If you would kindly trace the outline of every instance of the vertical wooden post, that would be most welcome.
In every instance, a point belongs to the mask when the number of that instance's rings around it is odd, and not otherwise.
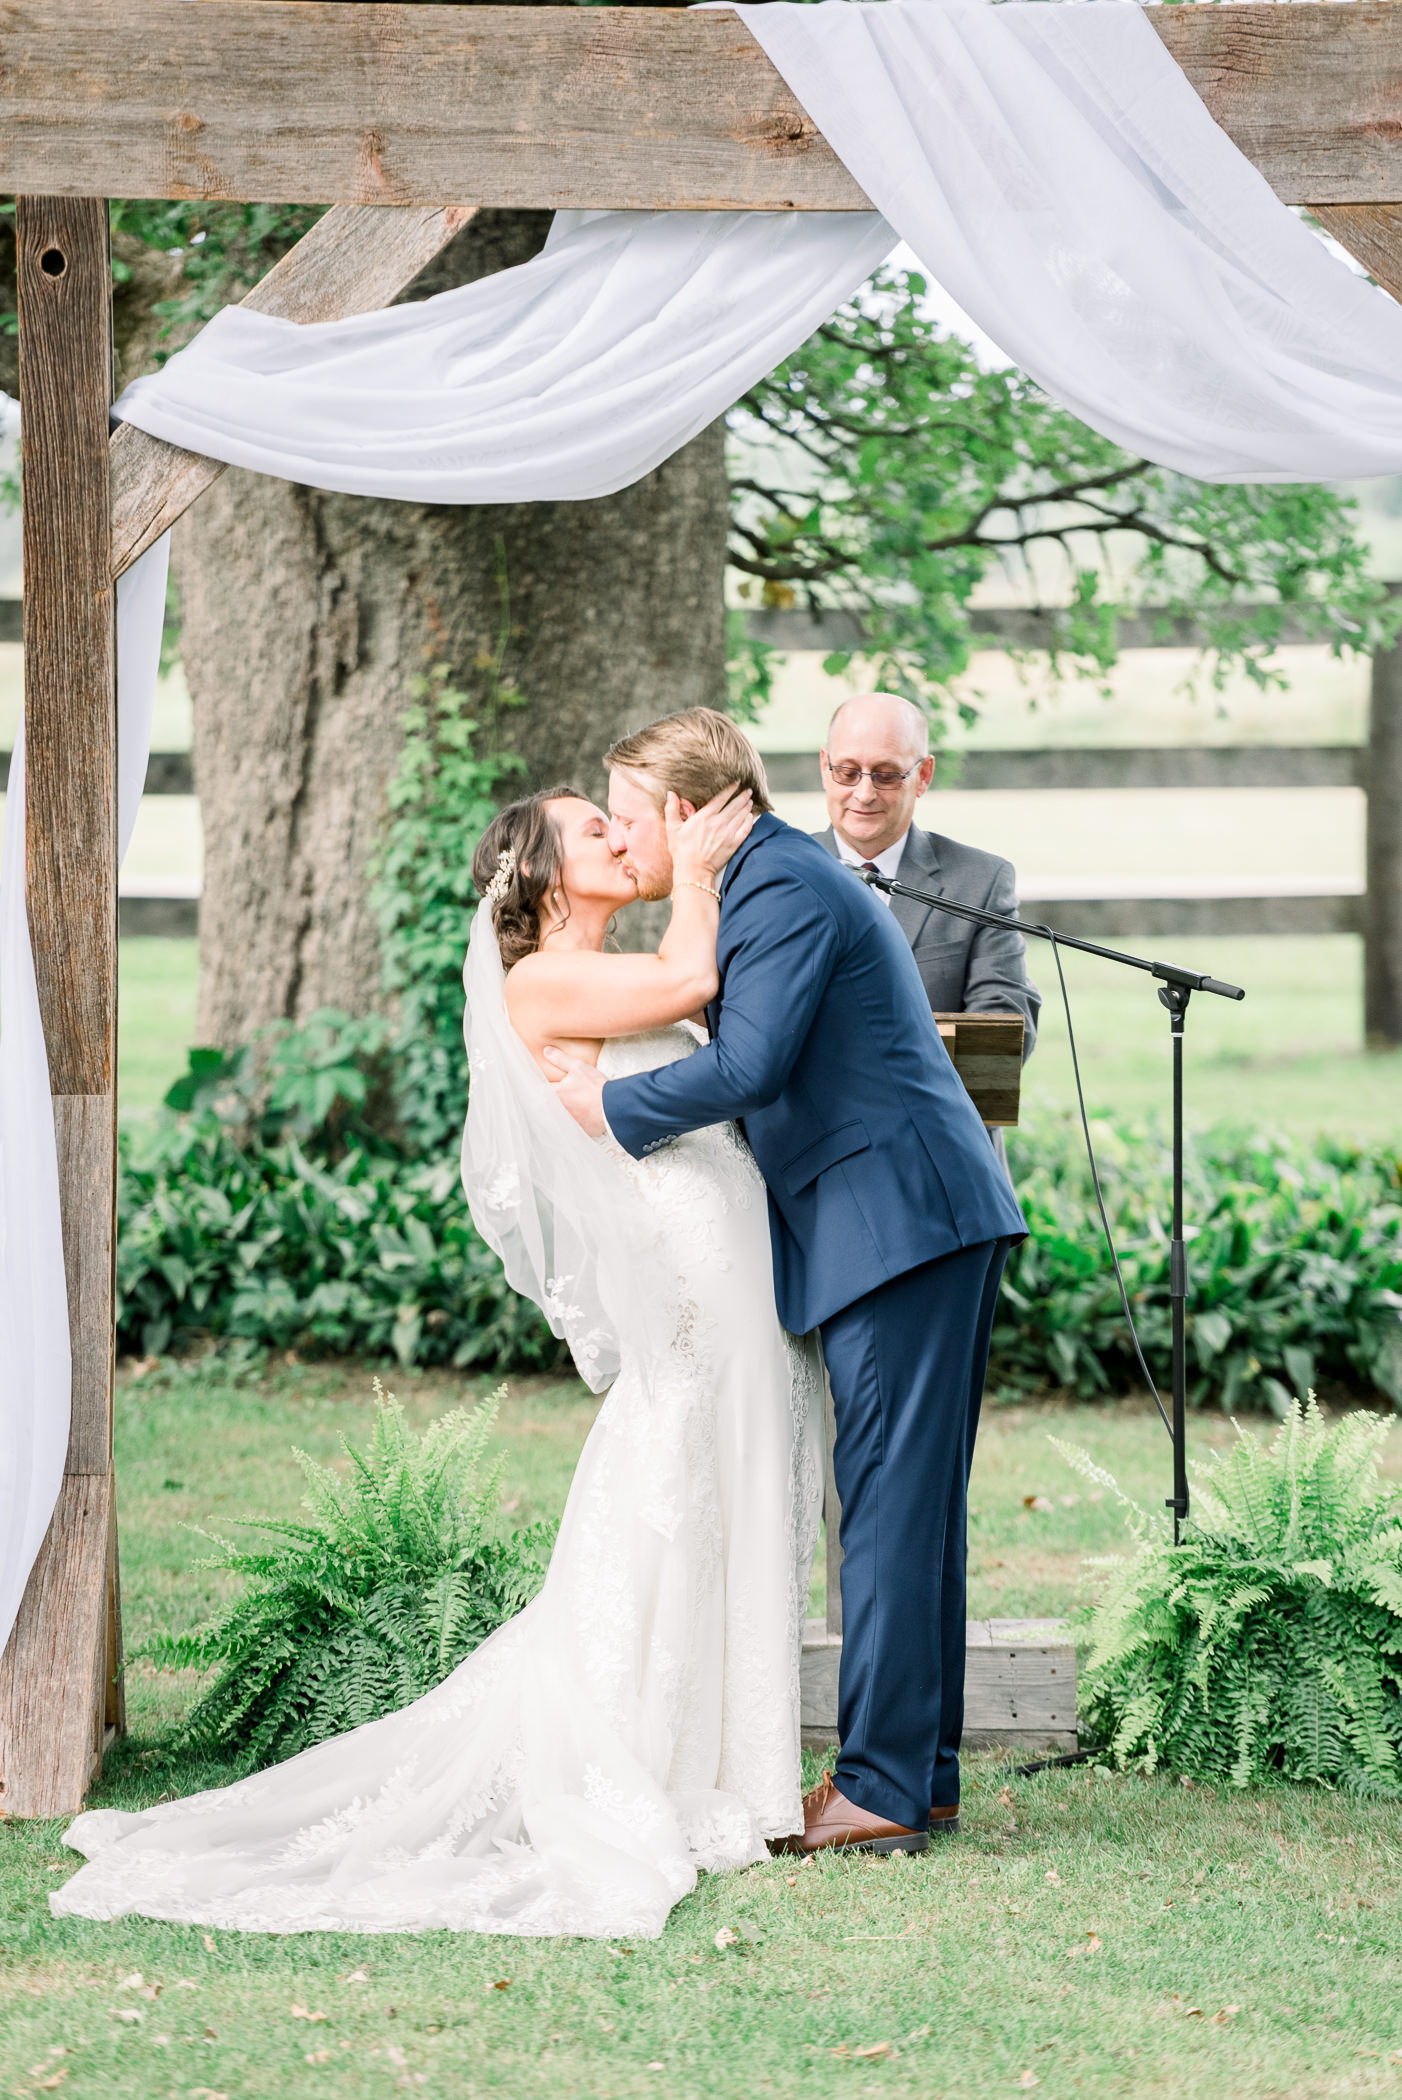
[[[72,1419],[63,1489],[0,1669],[0,1804],[10,1816],[43,1817],[77,1811],[100,1764],[107,1728],[121,1725],[116,1543],[112,1467],[112,1389],[114,1288],[116,943],[115,644],[108,461],[112,389],[111,288],[107,203],[100,199],[20,198],[16,223],[22,436],[28,908],[55,1116],[73,1364]]]
[[[1365,1038],[1371,1048],[1390,1048],[1402,1044],[1402,646],[1396,646],[1373,657],[1367,770],[1366,889],[1364,916],[1365,988]]]

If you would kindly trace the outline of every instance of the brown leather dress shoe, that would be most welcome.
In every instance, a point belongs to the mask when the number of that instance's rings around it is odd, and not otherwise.
[[[938,1836],[942,1837],[958,1835],[960,1830],[958,1805],[952,1806],[932,1806],[929,1817],[929,1834],[933,1837]]]
[[[780,1852],[805,1856],[824,1850],[886,1855],[901,1852],[922,1852],[928,1848],[929,1830],[907,1828],[868,1812],[847,1799],[836,1786],[830,1774],[825,1772],[818,1786],[804,1798],[804,1831],[781,1841],[774,1849]]]

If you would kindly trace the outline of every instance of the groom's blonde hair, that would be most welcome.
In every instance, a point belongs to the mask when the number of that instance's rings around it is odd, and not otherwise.
[[[699,808],[732,783],[750,789],[756,812],[772,811],[764,765],[753,743],[735,723],[713,709],[697,707],[657,720],[641,730],[616,742],[605,754],[604,765],[648,776],[642,785],[654,787],[660,807],[668,790]]]

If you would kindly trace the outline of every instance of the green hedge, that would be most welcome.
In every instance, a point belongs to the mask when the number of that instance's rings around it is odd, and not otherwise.
[[[1291,1396],[1333,1386],[1402,1403],[1402,1172],[1396,1148],[1319,1144],[1314,1149],[1268,1134],[1218,1132],[1190,1144],[1185,1183],[1190,1285],[1190,1396],[1193,1403],[1287,1412]],[[1031,1235],[1010,1261],[994,1337],[994,1377],[1006,1388],[1032,1390],[1052,1385],[1087,1392],[1121,1392],[1140,1383],[1097,1218],[1081,1133],[1068,1122],[1042,1122],[1015,1134],[1009,1152]],[[1169,1348],[1168,1237],[1171,1215],[1170,1150],[1153,1127],[1091,1126],[1126,1285],[1151,1367],[1166,1374]]]
[[[117,1264],[119,1345],[133,1352],[156,1355],[207,1337],[245,1337],[271,1346],[395,1356],[403,1364],[442,1363],[507,1370],[552,1368],[562,1353],[537,1309],[507,1289],[499,1265],[471,1226],[455,1160],[414,1164],[355,1147],[334,1164],[318,1163],[294,1137],[272,1144],[241,1144],[213,1113],[177,1118],[121,1138]]]
[[[396,1356],[402,1363],[446,1363],[504,1371],[551,1368],[563,1359],[538,1312],[512,1295],[470,1223],[452,1157],[425,1164],[355,1140],[334,1163],[319,1158],[311,1138],[252,1136],[207,1107],[122,1135],[118,1270],[121,1346],[152,1355],[211,1336],[242,1336],[277,1347]],[[1192,1398],[1196,1405],[1284,1410],[1288,1394],[1335,1387],[1402,1400],[1402,1186],[1397,1151],[1326,1146],[1310,1150],[1277,1137],[1216,1135],[1193,1144],[1189,1176]],[[1098,1222],[1079,1133],[1070,1123],[1045,1121],[1015,1133],[1010,1152],[1032,1236],[1011,1259],[994,1336],[993,1384],[1006,1392],[1059,1388],[1114,1394],[1138,1383]],[[1094,1127],[1107,1201],[1150,1364],[1166,1366],[1168,1343],[1168,1153],[1156,1130],[1100,1124]]]

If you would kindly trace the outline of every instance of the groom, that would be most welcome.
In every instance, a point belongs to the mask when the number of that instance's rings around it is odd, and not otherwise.
[[[916,967],[901,930],[852,871],[772,813],[762,763],[746,738],[723,716],[701,707],[656,722],[610,749],[610,841],[648,899],[669,895],[673,877],[662,812],[668,790],[697,808],[731,782],[750,788],[759,819],[723,874],[718,940],[719,994],[708,1010],[711,1043],[688,1060],[607,1083],[593,1067],[556,1052],[562,1101],[588,1133],[611,1133],[636,1158],[695,1128],[738,1119],[768,1186],[777,1313],[793,1333],[819,1328],[835,1403],[835,1478],[842,1509],[843,1645],[839,1694],[840,1756],[833,1776],[804,1800],[805,1826],[788,1850],[923,1851],[929,1832],[957,1829],[965,1651],[966,1492],[998,1286],[1007,1250],[1026,1227],[982,1125],[935,1031]]]

